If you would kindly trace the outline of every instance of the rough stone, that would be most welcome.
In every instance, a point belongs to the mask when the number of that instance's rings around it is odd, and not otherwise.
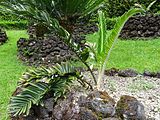
[[[23,61],[29,65],[40,66],[44,65],[47,66],[54,65],[55,63],[59,63],[64,62],[68,60],[72,59],[76,60],[76,58],[74,54],[65,43],[60,40],[60,38],[52,37],[47,37],[42,40],[39,40],[39,38],[31,39],[27,40],[29,39],[20,38],[18,42],[17,41],[18,53],[18,57]]]
[[[107,92],[95,91],[93,91],[87,96],[82,95],[82,93],[74,93],[70,94],[67,98],[56,105],[53,112],[54,119],[60,120],[65,118],[66,119],[91,120],[98,120],[99,117],[105,118],[106,117],[114,116],[115,112],[115,101],[109,96]]]
[[[118,74],[119,70],[120,69],[112,68],[108,70],[105,70],[104,74],[108,76],[113,76],[117,74]]]
[[[4,31],[2,31],[1,27],[0,29],[0,45],[6,42],[8,38],[6,32]]]
[[[74,92],[69,93],[69,95],[67,95],[67,98],[63,100],[60,100],[56,106],[54,107],[53,114],[53,119],[62,120],[66,120],[71,119],[69,120],[74,119],[72,120],[80,119],[80,115],[82,115],[83,119],[86,119],[90,117],[96,120],[97,119],[97,115],[96,117],[90,110],[83,108],[85,107],[80,107],[80,105],[78,104],[80,96],[82,95],[82,93],[76,92],[72,91]],[[83,113],[79,113],[82,111],[83,111]]]
[[[156,37],[160,37],[159,31],[160,29],[160,17],[159,15],[155,15],[147,14],[149,15],[142,16],[138,15],[138,16],[131,17],[126,23],[120,34],[120,37],[124,39],[135,38],[145,38]]]
[[[154,72],[146,71],[144,71],[143,75],[145,76],[152,77],[156,77],[158,75]]]
[[[160,72],[157,72],[157,73],[156,77],[159,78],[160,78]]]
[[[122,95],[120,99],[117,103],[116,110],[116,114],[124,120],[146,120],[145,114],[144,107],[137,99],[131,96],[124,95],[123,97]]]
[[[111,117],[102,119],[103,120],[121,120],[121,119],[113,117]]]
[[[87,98],[87,102],[86,106],[96,113],[97,115],[102,117],[102,118],[114,116],[115,112],[115,103],[114,99],[109,96],[107,92],[97,91],[93,91],[95,92],[90,93]]]
[[[132,69],[125,69],[127,70],[122,70],[118,72],[118,76],[125,77],[136,77],[138,74],[138,72]]]

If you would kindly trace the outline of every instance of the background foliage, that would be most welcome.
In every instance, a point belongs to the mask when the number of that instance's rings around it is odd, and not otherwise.
[[[15,21],[11,21],[3,20],[1,21],[0,19],[0,27],[7,29],[19,29],[24,30],[22,29],[27,29],[27,25],[29,23],[25,20]]]
[[[0,9],[0,27],[7,29],[26,29],[27,27],[27,20],[23,18],[19,17],[18,17],[15,15],[8,13],[2,12]],[[1,5],[0,7],[1,9]]]
[[[130,8],[134,6],[135,3],[141,4],[143,6],[147,6],[152,2],[155,0],[113,0],[115,1],[111,0],[107,0],[105,4],[104,5],[105,7],[104,8],[106,11],[108,17],[113,18],[111,17],[116,17],[120,16],[130,9]],[[158,1],[151,7],[151,11],[155,13],[160,10],[160,3]]]

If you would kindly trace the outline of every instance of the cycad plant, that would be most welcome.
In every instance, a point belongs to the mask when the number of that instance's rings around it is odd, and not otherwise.
[[[83,50],[80,45],[73,42],[71,38],[73,28],[75,23],[78,18],[81,18],[88,14],[97,8],[105,0],[47,0],[6,0],[1,2],[0,3],[3,11],[8,12],[14,14],[18,16],[24,17],[36,22],[41,25],[45,26],[53,32],[53,31],[61,37],[64,38],[63,39],[77,56],[87,67],[90,71],[96,84],[95,78],[89,66],[86,62],[89,55],[89,51],[87,47],[83,45]],[[25,73],[22,79],[23,82],[18,86],[23,89],[17,93],[18,94],[11,98],[11,102],[9,106],[10,113],[14,116],[24,115],[28,115],[30,109],[34,104],[38,105],[42,103],[41,101],[47,92],[52,91],[54,100],[62,96],[75,78],[82,84],[85,85],[85,83],[77,72],[73,71],[66,66],[65,67],[61,66],[55,67],[50,69],[42,68],[35,69]],[[88,84],[90,87],[92,86]]]
[[[43,99],[46,94],[50,92],[53,93],[53,100],[55,101],[59,98],[65,94],[66,90],[70,87],[74,80],[78,80],[82,85],[86,85],[86,84],[92,88],[93,87],[81,78],[83,78],[79,72],[75,70],[73,66],[66,64],[62,65],[58,65],[54,67],[50,68],[44,68],[32,69],[25,73],[22,78],[19,87],[22,88],[17,95],[11,98],[11,102],[9,106],[10,113],[14,116],[24,115],[28,115],[29,113],[30,108],[35,104],[36,105],[43,105]],[[120,18],[115,27],[107,39],[105,34],[106,32],[104,25],[105,27],[105,18],[103,12],[99,11],[99,22],[100,26],[99,28],[100,38],[97,43],[97,49],[95,53],[96,56],[100,62],[100,66],[98,80],[98,84],[96,84],[97,89],[100,90],[100,84],[102,81],[102,76],[111,51],[117,40],[119,34],[124,24],[130,16],[131,16],[142,11],[142,9],[137,8],[133,9],[132,9],[126,13]],[[78,57],[83,61],[85,61],[88,57],[88,52],[86,48],[86,52],[82,52],[81,56]],[[79,53],[75,48],[75,52]],[[76,47],[74,46],[69,46],[72,47]]]
[[[96,43],[95,50],[95,52],[93,54],[96,56],[93,58],[96,58],[96,63],[99,67],[99,71],[97,83],[97,89],[100,89],[100,85],[102,81],[102,77],[105,69],[112,50],[118,39],[118,37],[124,25],[129,18],[135,14],[144,12],[144,9],[140,8],[133,8],[131,9],[120,17],[117,21],[117,22],[108,37],[106,37],[107,32],[106,29],[106,19],[104,13],[101,11],[98,12],[99,16],[99,38]]]
[[[104,0],[6,0],[3,2],[1,2],[1,5],[8,9],[4,9],[4,10],[19,16],[20,15],[23,17],[34,20],[49,27],[53,30],[53,29],[57,32],[62,35],[68,35],[63,33],[69,32],[71,33],[74,27],[75,23],[78,18],[83,17],[88,14],[95,10]]]
[[[54,102],[56,102],[58,98],[62,97],[71,86],[74,81],[74,80],[78,80],[84,87],[84,85],[91,86],[84,80],[83,80],[82,76],[74,67],[67,63],[60,65],[58,64],[55,66],[48,68],[43,67],[30,69],[26,72],[23,75],[19,84],[17,88],[18,88],[14,95],[11,99],[10,103],[9,108],[10,113],[14,116],[24,115],[28,115],[33,104],[34,105],[43,105],[43,100],[46,94],[48,93],[52,93],[52,97]]]
[[[87,68],[91,73],[96,85],[96,81],[94,76],[90,69],[88,63],[87,65],[86,61],[88,54],[88,50],[89,49],[84,46],[83,45],[83,49],[78,45],[72,41],[72,32],[76,22],[78,19],[83,17],[90,13],[99,7],[105,0],[7,0],[0,2],[3,11],[27,18],[34,21],[38,24],[40,24],[46,27],[52,31],[53,33],[53,31],[61,37],[62,37],[65,43],[70,46],[77,56],[87,67]]]
[[[60,36],[64,38],[64,40],[77,56],[81,62],[83,62],[91,73],[93,77],[96,87],[97,85],[97,81],[87,62],[86,61],[89,56],[89,48],[91,47],[84,46],[81,49],[80,45],[74,43],[71,38],[72,32],[72,27],[74,27],[74,21],[81,17],[82,17],[91,12],[101,4],[105,0],[46,0],[8,0],[0,3],[7,9],[4,9],[15,14],[23,16],[36,21],[39,23],[44,25],[54,31]],[[43,103],[43,99],[46,94],[50,92],[53,93],[53,100],[55,101],[59,98],[64,95],[65,91],[69,88],[71,84],[75,79],[79,81],[82,85],[88,84],[92,89],[92,86],[82,79],[81,74],[74,69],[74,68],[67,64],[63,65],[57,65],[56,67],[48,68],[42,68],[32,69],[25,73],[22,78],[20,85],[19,83],[20,91],[15,96],[11,98],[11,102],[9,106],[10,113],[14,116],[24,115],[28,115],[30,109],[34,104],[38,105]],[[105,18],[102,12],[99,12],[100,32],[100,38],[97,43],[97,46],[95,54],[100,62],[99,76],[98,83],[98,88],[101,81],[101,77],[107,61],[114,44],[116,41],[121,29],[128,18],[134,14],[143,11],[137,8],[138,9],[133,9],[128,12],[121,17],[118,21],[115,27],[110,35],[107,40],[106,36],[105,23]]]

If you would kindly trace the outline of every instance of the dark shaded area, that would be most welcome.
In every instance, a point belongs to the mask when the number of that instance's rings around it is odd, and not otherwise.
[[[44,39],[40,38],[32,39],[30,37],[29,41],[28,39],[20,38],[18,42],[17,41],[18,53],[18,57],[23,61],[29,65],[39,66],[44,65],[48,66],[50,65],[54,65],[55,63],[59,63],[64,62],[71,59],[75,57],[73,53],[65,43],[59,38],[55,36],[49,36],[51,37],[43,38]]]
[[[110,68],[112,69],[105,70],[104,74],[108,76],[117,76],[115,75],[122,77],[136,77],[138,75],[142,75],[148,77],[160,78],[160,72],[151,72],[146,70],[141,74],[142,73],[137,73],[139,72],[133,69],[127,69],[121,70],[114,68]]]

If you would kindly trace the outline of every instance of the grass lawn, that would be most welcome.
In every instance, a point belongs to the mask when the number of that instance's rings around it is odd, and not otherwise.
[[[144,70],[155,71],[160,71],[160,46],[159,48],[160,42],[160,37],[159,39],[149,40],[146,41],[140,40],[135,41],[131,40],[126,41],[122,40],[119,40],[115,46],[111,54],[109,61],[107,65],[107,68],[113,68],[111,67],[122,69],[131,68],[135,69],[140,72],[143,72]],[[98,37],[97,33],[89,35],[88,34],[87,38],[89,42],[94,42]]]
[[[139,72],[143,72],[146,68],[146,70],[155,71],[160,71],[160,61],[159,63],[160,57],[160,46],[159,48],[160,43],[160,39],[154,39],[156,40],[142,41],[121,41],[119,40],[117,44],[113,50],[111,54],[111,56],[109,60],[108,67],[109,68],[115,67],[120,69],[133,68],[139,71]],[[15,89],[19,78],[26,69],[27,67],[20,62],[17,58],[17,54],[16,41],[21,37],[27,37],[26,31],[18,31],[13,30],[11,31],[7,31],[8,37],[9,37],[9,41],[5,44],[1,46],[0,47],[0,120],[6,120],[8,119],[7,110],[7,106],[12,93]],[[88,35],[87,38],[89,42],[91,42],[95,41],[98,37],[97,33],[92,35]]]
[[[0,120],[7,120],[8,115],[7,114],[7,107],[9,100],[10,97],[12,93],[15,89],[17,84],[17,80],[18,80],[22,73],[26,68],[18,59],[17,61],[17,54],[16,41],[21,37],[27,37],[26,32],[27,31],[7,31],[8,37],[9,37],[9,41],[5,44],[1,46],[0,47]]]

